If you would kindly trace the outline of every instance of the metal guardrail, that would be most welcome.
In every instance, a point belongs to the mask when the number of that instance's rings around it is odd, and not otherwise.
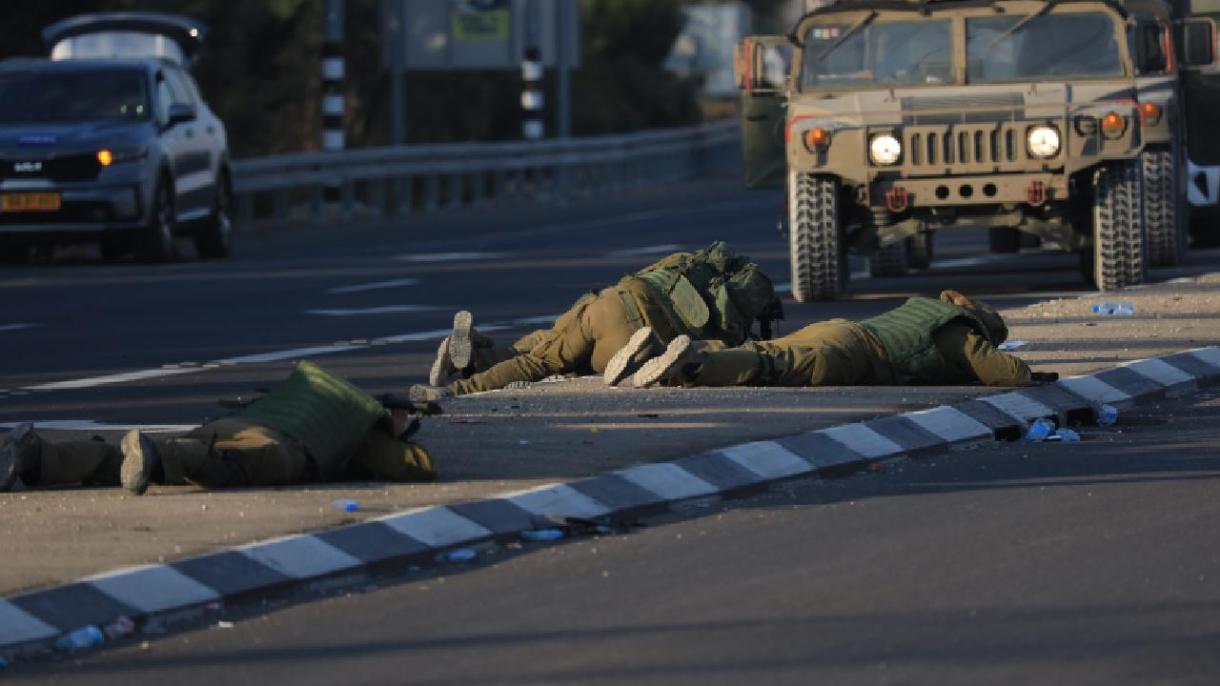
[[[609,192],[640,185],[695,177],[713,168],[733,163],[739,154],[739,129],[736,121],[727,120],[686,128],[537,142],[469,143],[373,148],[329,153],[304,153],[238,160],[233,163],[234,185],[239,223],[247,227],[263,219],[279,222],[322,220],[328,194],[338,193],[339,218],[350,219],[358,214],[381,217],[509,201]]]

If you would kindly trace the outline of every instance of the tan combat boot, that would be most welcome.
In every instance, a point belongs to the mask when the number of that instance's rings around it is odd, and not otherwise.
[[[700,364],[703,357],[692,344],[690,337],[686,335],[680,335],[669,343],[664,352],[644,363],[635,374],[632,381],[634,388],[645,388],[656,384],[677,381],[683,378],[687,367]]]
[[[604,381],[608,386],[615,386],[628,377],[636,373],[648,360],[661,354],[664,349],[664,345],[651,328],[646,326],[636,331],[630,338],[626,345],[614,354],[608,363],[603,375]]]

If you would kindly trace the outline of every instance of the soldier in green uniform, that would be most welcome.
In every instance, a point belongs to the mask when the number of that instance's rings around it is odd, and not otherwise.
[[[28,488],[72,484],[123,486],[139,496],[151,483],[175,485],[190,483],[209,489],[274,485],[352,478],[366,478],[391,481],[431,481],[437,476],[429,453],[419,445],[401,438],[407,425],[407,409],[388,411],[380,402],[348,382],[308,362],[301,362],[290,376],[271,391],[227,417],[215,420],[179,437],[154,437],[136,430],[128,431],[117,448],[98,439],[61,442],[45,441],[28,422],[17,427],[0,450],[0,491],[9,490],[19,477]]]
[[[535,332],[517,341],[511,348],[499,347],[473,329],[470,312],[457,313],[452,336],[442,342],[430,376],[430,386],[413,386],[412,399],[425,400],[503,388],[515,382],[532,382],[557,374],[605,374],[606,382],[613,385],[633,374],[644,361],[663,350],[666,343],[678,336],[718,341],[729,347],[743,343],[750,335],[754,320],[761,321],[765,333],[770,321],[783,316],[770,279],[746,256],[736,256],[720,241],[700,251],[675,253],[636,273],[623,277],[613,286],[582,297],[571,309],[559,316],[550,330]],[[456,371],[464,376],[441,388],[439,384]],[[634,352],[630,355],[615,355],[624,348]]]
[[[691,386],[835,386],[854,385],[981,384],[995,386],[1027,386],[1035,379],[1025,362],[997,349],[1009,333],[1000,315],[991,307],[948,289],[937,299],[917,297],[886,313],[860,322],[838,319],[816,323],[776,340],[747,343],[738,347],[680,337],[672,341],[664,352],[643,364],[632,380],[636,388],[659,384]]]

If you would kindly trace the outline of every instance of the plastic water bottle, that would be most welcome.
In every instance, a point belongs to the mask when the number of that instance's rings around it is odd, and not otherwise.
[[[1061,429],[1054,434],[1059,437],[1059,439],[1065,443],[1076,443],[1080,442],[1080,433],[1077,433],[1069,428],[1059,428]]]
[[[1102,404],[1096,413],[1096,420],[1098,425],[1103,426],[1110,426],[1116,423],[1118,416],[1118,412],[1116,408],[1109,404]]]
[[[96,625],[87,625],[59,637],[55,642],[55,646],[60,649],[73,651],[87,649],[101,644],[105,640],[102,632]]]
[[[359,505],[358,501],[350,499],[336,499],[331,502],[331,507],[346,513],[351,513],[359,510]]]
[[[445,555],[445,559],[449,562],[456,563],[462,563],[472,561],[477,557],[477,553],[473,550],[468,548],[461,548],[449,552]]]
[[[517,535],[524,540],[533,542],[550,541],[563,539],[565,535],[561,529],[555,528],[548,528],[546,529],[541,529],[522,531]]]
[[[1093,305],[1091,309],[1094,313],[1103,315],[1116,316],[1132,316],[1134,313],[1134,304],[1128,301],[1118,301],[1116,302],[1105,302]]]
[[[1055,430],[1055,423],[1051,420],[1047,418],[1039,418],[1030,425],[1023,439],[1028,442],[1040,442],[1045,440]]]

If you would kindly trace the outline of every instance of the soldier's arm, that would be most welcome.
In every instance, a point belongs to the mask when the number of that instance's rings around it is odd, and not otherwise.
[[[990,386],[1027,386],[1032,384],[1032,375],[1028,366],[1019,358],[997,349],[971,327],[955,324],[944,327],[934,335],[938,348],[945,357],[983,384]]]

